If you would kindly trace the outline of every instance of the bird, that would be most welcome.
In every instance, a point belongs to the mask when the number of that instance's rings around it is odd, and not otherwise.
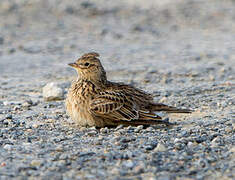
[[[67,64],[76,70],[78,75],[76,80],[72,82],[71,86],[68,91],[67,97],[65,101],[66,111],[67,113],[72,119],[76,125],[84,127],[90,127],[94,126],[99,128],[106,127],[114,127],[119,125],[128,126],[136,126],[140,125],[147,126],[159,124],[172,125],[168,120],[164,120],[155,112],[164,111],[170,113],[190,113],[193,111],[189,109],[182,109],[160,103],[154,102],[152,95],[131,85],[111,81],[107,80],[106,72],[101,63],[98,52],[90,52],[85,54],[84,54],[73,63]]]

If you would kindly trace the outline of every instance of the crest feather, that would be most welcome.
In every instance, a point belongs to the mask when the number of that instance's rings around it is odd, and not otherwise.
[[[95,57],[93,58],[98,57],[100,56],[98,53],[94,52],[90,52],[88,53],[87,53],[81,56],[83,57],[80,58],[84,58]]]

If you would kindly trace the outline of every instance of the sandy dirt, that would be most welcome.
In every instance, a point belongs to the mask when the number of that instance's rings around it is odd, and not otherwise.
[[[112,1],[103,0],[97,1],[78,1],[44,0],[26,1],[9,0],[0,2],[0,179],[104,179],[234,179],[234,162],[235,100],[235,1],[231,0],[223,1],[217,0],[199,1],[194,0],[172,1],[149,0],[145,2],[140,0]],[[156,127],[150,127],[146,129],[142,127],[119,127],[115,129],[108,129],[82,128],[74,127],[65,112],[64,101],[44,102],[42,95],[42,89],[48,82],[56,82],[66,93],[71,81],[77,74],[67,64],[74,61],[82,54],[91,51],[97,51],[101,56],[101,60],[107,72],[109,80],[125,82],[136,86],[154,94],[156,101],[171,105],[190,108],[196,111],[190,115],[182,115],[173,114],[169,115],[171,123],[176,121],[177,125],[169,129]]]

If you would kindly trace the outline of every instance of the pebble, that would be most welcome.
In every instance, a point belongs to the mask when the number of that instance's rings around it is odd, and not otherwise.
[[[109,130],[106,126],[105,128],[101,128],[100,131],[100,132],[105,134],[110,132],[109,131]]]
[[[39,126],[39,124],[35,123],[31,125],[33,128],[38,128]]]
[[[234,153],[235,153],[235,147],[232,147],[229,151],[229,152]]]
[[[127,160],[127,161],[122,164],[126,167],[126,168],[131,169],[135,166],[134,165],[133,161],[129,160]]]
[[[139,133],[143,128],[143,125],[138,125],[140,126],[137,126],[134,130],[135,133]]]
[[[13,118],[11,114],[7,114],[5,118],[8,119],[12,119]]]
[[[28,107],[32,106],[33,103],[32,100],[29,100],[22,103],[23,108],[24,107]]]
[[[194,148],[197,144],[192,142],[188,142],[187,146],[189,146],[187,147],[191,149]]]
[[[213,147],[217,146],[219,141],[220,141],[220,137],[218,137],[214,138],[211,142],[212,147]]]
[[[233,131],[233,127],[231,125],[230,127],[226,127],[225,130],[225,132],[230,133],[234,132]]]
[[[175,138],[174,143],[180,142],[181,140],[179,138]]]
[[[3,120],[3,124],[6,125],[10,124],[9,123],[9,121],[7,120]]]
[[[13,107],[13,110],[16,111],[21,109],[21,106],[17,105]]]
[[[88,134],[86,135],[93,136],[97,134],[97,131],[93,130],[86,133]]]
[[[144,165],[140,164],[141,165],[138,165],[133,168],[133,172],[136,174],[140,174],[144,172]]]
[[[42,161],[38,160],[32,160],[31,162],[31,166],[40,166],[42,163]]]
[[[150,126],[151,127],[149,127],[144,131],[149,132],[153,132],[154,130],[154,128]]]
[[[180,135],[181,137],[185,137],[189,136],[188,132],[185,130],[181,132]]]
[[[120,125],[116,127],[115,130],[116,131],[117,131],[123,128],[123,125]]]
[[[20,101],[3,101],[3,105],[5,106],[14,105],[21,105],[22,102]]]
[[[56,83],[52,82],[47,84],[45,84],[47,85],[43,87],[43,96],[44,100],[49,101],[61,100],[64,99],[64,93],[63,89],[59,87]]]
[[[13,149],[13,145],[7,144],[3,146],[3,149],[10,151]]]
[[[155,148],[154,151],[157,152],[162,152],[167,150],[167,149],[163,143],[159,142]]]
[[[180,150],[184,149],[185,145],[184,143],[178,142],[176,143],[175,143],[174,147],[176,148],[174,149]]]

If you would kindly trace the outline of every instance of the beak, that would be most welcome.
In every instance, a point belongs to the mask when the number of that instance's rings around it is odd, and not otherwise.
[[[68,65],[74,68],[77,68],[78,66],[78,64],[74,63],[69,63]]]

